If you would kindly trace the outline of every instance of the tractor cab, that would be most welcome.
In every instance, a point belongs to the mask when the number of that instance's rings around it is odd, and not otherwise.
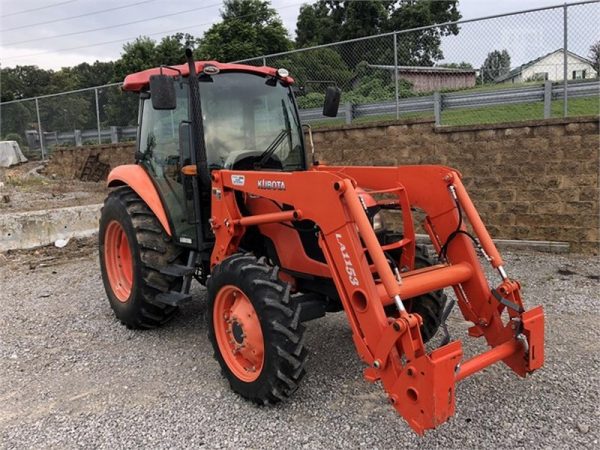
[[[181,244],[195,246],[195,228],[193,179],[182,175],[182,168],[191,166],[207,172],[218,169],[285,171],[302,171],[308,168],[303,132],[292,87],[293,80],[285,69],[245,66],[212,62],[196,62],[194,78],[199,82],[193,84],[188,65],[152,69],[130,75],[125,80],[123,89],[140,93],[138,145],[136,155],[137,161],[150,175],[167,209],[166,214],[170,219],[174,234]],[[329,99],[329,114],[337,114],[337,105]],[[198,101],[197,111],[191,106]]]

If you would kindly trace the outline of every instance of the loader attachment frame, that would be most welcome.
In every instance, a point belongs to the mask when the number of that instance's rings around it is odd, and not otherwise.
[[[364,374],[368,381],[380,381],[394,407],[419,435],[444,422],[455,413],[455,383],[496,362],[502,361],[521,377],[542,366],[544,358],[544,316],[541,306],[525,312],[518,282],[508,277],[501,257],[463,186],[458,171],[441,166],[360,167],[319,166],[307,171],[286,173],[282,172],[219,170],[212,171],[211,217],[210,224],[216,239],[211,258],[212,267],[237,251],[247,226],[290,222],[306,219],[313,221],[318,228],[318,240],[351,327],[355,346],[360,357],[368,365]],[[461,342],[454,341],[428,353],[420,333],[421,316],[406,312],[402,301],[443,287],[453,287],[464,320],[473,322],[468,335],[486,338],[490,350],[464,361]],[[400,265],[409,269],[399,274],[393,272],[368,218],[357,189],[358,185],[367,192],[392,194],[402,214],[403,236],[393,247],[403,249]],[[411,208],[420,208],[426,215],[424,226],[442,260],[439,265],[427,269],[411,270],[415,247],[415,233]],[[236,191],[252,197],[264,197],[287,207],[281,212],[244,216],[237,205]],[[501,281],[493,290],[486,279],[473,240],[479,245],[484,256],[499,273]],[[397,305],[397,314],[386,316],[384,305]]]

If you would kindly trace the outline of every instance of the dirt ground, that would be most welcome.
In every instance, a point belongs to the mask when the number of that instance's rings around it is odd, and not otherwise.
[[[0,448],[277,448],[363,448],[368,449],[421,448],[598,448],[600,436],[599,382],[600,366],[598,258],[525,252],[504,252],[508,273],[522,282],[527,306],[543,304],[546,315],[546,366],[526,379],[520,379],[499,363],[458,384],[456,416],[422,438],[416,436],[388,404],[381,386],[365,383],[344,313],[336,313],[307,324],[308,374],[289,402],[272,407],[255,407],[232,393],[213,359],[206,327],[206,290],[197,284],[193,287],[194,301],[182,307],[175,319],[158,330],[129,331],[114,319],[102,286],[95,240],[71,241],[67,247],[8,252],[0,260]],[[448,321],[453,338],[462,340],[466,356],[485,349],[481,341],[467,338],[465,324],[455,309]]]
[[[58,208],[102,203],[107,193],[105,183],[84,182],[77,180],[66,180],[40,174],[44,164],[39,161],[32,161],[9,168],[0,168],[0,212],[16,212]]]

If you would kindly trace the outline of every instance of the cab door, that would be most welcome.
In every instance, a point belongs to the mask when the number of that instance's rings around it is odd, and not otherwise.
[[[181,173],[181,167],[190,162],[189,149],[180,149],[179,136],[179,129],[181,122],[188,120],[188,107],[189,103],[188,86],[187,82],[176,82],[177,107],[173,110],[155,110],[149,97],[141,101],[141,117],[138,147],[140,162],[146,169],[155,183],[164,206],[170,220],[174,238],[180,244],[191,247],[195,246],[195,226],[193,222],[193,209],[186,207],[191,201],[191,191],[184,186],[184,178]]]

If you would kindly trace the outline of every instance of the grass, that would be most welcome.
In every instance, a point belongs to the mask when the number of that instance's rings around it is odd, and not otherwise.
[[[43,177],[29,176],[19,176],[17,175],[13,176],[7,175],[5,181],[6,185],[25,190],[29,190],[37,188],[37,187],[47,185],[48,183]]]
[[[494,124],[499,123],[543,119],[543,102],[533,102],[520,104],[502,105],[478,108],[467,108],[442,111],[442,126],[453,126],[483,124]],[[568,100],[568,116],[574,117],[581,116],[600,115],[600,99],[596,97],[586,97]],[[396,119],[394,114],[361,117],[353,120],[352,124],[362,124]],[[344,118],[333,120],[316,121],[311,124],[314,129],[338,127],[345,124]],[[400,119],[433,118],[433,114],[430,110],[425,112],[400,114]],[[552,101],[551,117],[563,117],[563,101]]]
[[[544,115],[542,102],[507,105],[502,105],[478,108],[462,109],[444,111],[442,114],[442,124],[450,126],[457,125],[484,124],[492,124],[506,122],[515,122],[527,120],[543,119]],[[568,116],[575,116],[600,115],[600,101],[598,97],[587,97],[583,98],[570,99],[568,102]],[[562,117],[563,113],[563,101],[552,101],[551,117]]]
[[[395,120],[396,118],[395,114],[383,114],[379,115],[366,116],[357,118],[352,121],[351,125],[363,124],[377,122]],[[329,120],[313,121],[310,124],[313,129],[336,128],[346,124],[344,117]],[[420,112],[416,113],[405,113],[400,115],[400,120],[426,118],[431,118],[433,121],[433,112]]]

